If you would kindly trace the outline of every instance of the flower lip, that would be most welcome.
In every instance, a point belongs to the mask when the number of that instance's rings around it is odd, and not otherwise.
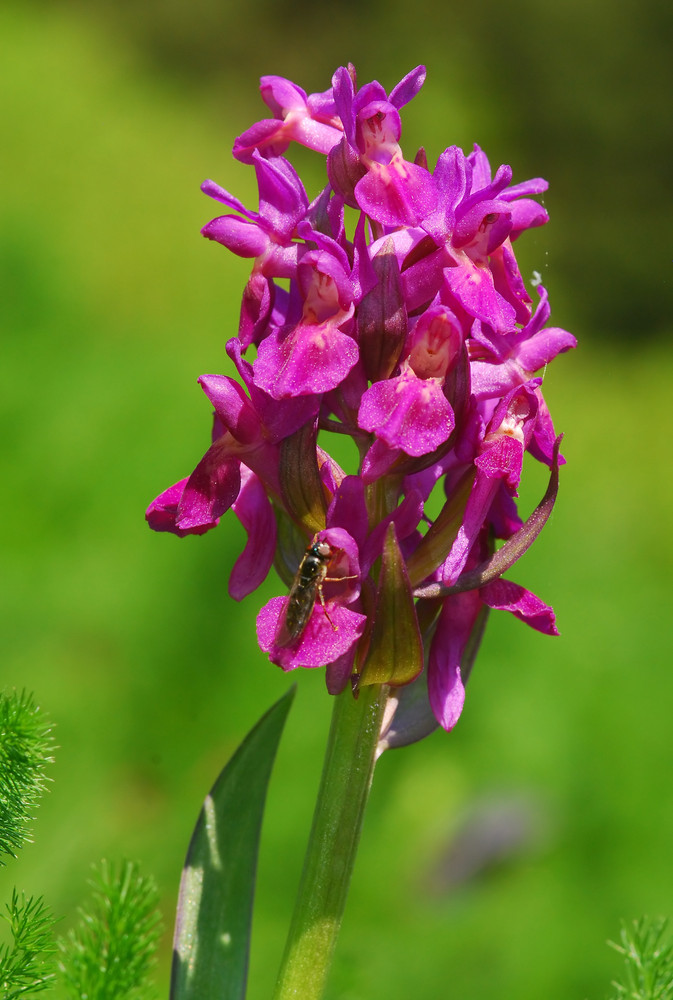
[[[295,644],[288,646],[278,645],[277,638],[279,626],[287,607],[287,597],[275,597],[262,608],[257,617],[257,632],[260,648],[269,654],[270,659],[286,671],[301,667],[321,667],[334,662],[353,648],[363,633],[367,617],[336,602],[326,602],[330,617],[331,624],[319,602],[314,608],[309,621]]]

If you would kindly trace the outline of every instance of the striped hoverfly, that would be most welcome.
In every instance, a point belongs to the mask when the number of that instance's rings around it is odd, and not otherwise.
[[[279,646],[284,647],[290,646],[301,638],[313,611],[317,599],[319,599],[326,617],[335,632],[339,628],[332,620],[327,609],[322,586],[326,582],[339,582],[343,580],[356,579],[356,576],[327,577],[329,565],[337,553],[342,551],[325,540],[321,540],[315,537],[304,553],[291,587],[284,615],[279,627],[276,641]]]

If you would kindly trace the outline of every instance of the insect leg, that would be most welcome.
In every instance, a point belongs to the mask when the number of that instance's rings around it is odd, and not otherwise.
[[[326,617],[334,631],[338,631],[338,627],[332,620],[327,609],[322,587],[323,581],[319,581],[316,586],[317,594],[321,604]]]

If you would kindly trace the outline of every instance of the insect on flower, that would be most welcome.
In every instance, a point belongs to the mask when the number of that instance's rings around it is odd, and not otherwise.
[[[324,540],[318,540],[316,535],[303,555],[289,593],[285,614],[278,631],[277,642],[279,646],[286,647],[299,640],[310,618],[317,598],[320,602],[326,617],[334,631],[338,631],[338,627],[329,616],[323,593],[323,583],[328,582],[338,582],[342,580],[355,579],[355,576],[328,577],[327,573],[330,562],[340,550]]]

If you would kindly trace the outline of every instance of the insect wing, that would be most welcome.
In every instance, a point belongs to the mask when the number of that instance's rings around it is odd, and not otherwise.
[[[276,639],[276,644],[281,647],[287,647],[300,638],[312,613],[316,598],[315,590],[299,589],[293,594],[291,590],[286,606],[285,614]]]

